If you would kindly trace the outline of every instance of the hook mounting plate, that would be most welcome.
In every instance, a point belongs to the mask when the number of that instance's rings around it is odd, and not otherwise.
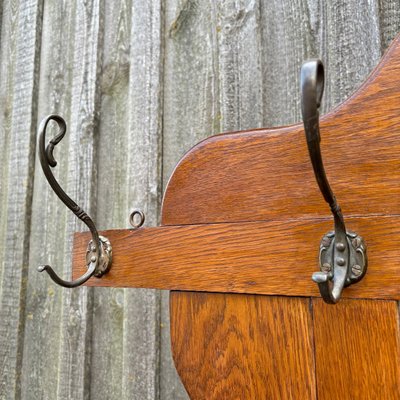
[[[108,272],[111,266],[112,262],[112,247],[110,241],[106,237],[99,235],[99,239],[100,249],[99,248],[100,257],[94,275],[99,278]],[[87,249],[86,253],[86,257],[87,267],[89,268],[90,264],[96,261],[96,248],[93,243],[93,240],[90,240]]]
[[[344,252],[345,255],[347,253],[348,260],[344,260],[348,266],[348,276],[346,277],[345,286],[348,286],[361,280],[367,271],[367,260],[366,245],[364,239],[355,232],[347,231],[346,233],[346,237],[348,244],[348,252]],[[321,239],[319,262],[321,271],[333,277],[334,273],[335,257],[339,256],[340,251],[335,244],[335,231],[330,231]]]

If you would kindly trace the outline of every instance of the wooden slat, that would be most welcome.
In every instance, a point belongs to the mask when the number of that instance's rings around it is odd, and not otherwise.
[[[129,61],[130,33],[132,17],[132,2],[124,0],[118,1],[104,1],[103,20],[102,24],[104,31],[102,42],[98,45],[102,51],[101,70],[98,83],[101,89],[101,101],[97,105],[98,125],[97,180],[96,211],[95,220],[98,228],[113,226],[126,226],[126,203],[128,184],[124,179],[125,170],[114,167],[118,165],[126,165],[128,157],[127,152],[121,152],[121,147],[130,142],[128,125],[129,85]],[[124,314],[129,309],[124,300],[124,290],[120,288],[114,289],[94,289],[93,296],[91,352],[90,399],[98,399],[123,400],[125,393],[122,386],[124,371]],[[112,331],[112,340],[109,339]]]
[[[28,269],[30,222],[35,144],[36,118],[36,103],[41,33],[40,26],[42,9],[40,1],[30,0],[23,3],[15,2],[8,2],[2,7],[5,13],[2,21],[0,90],[1,112],[0,123],[1,127],[0,142],[2,155],[0,159],[2,171],[0,177],[3,181],[0,187],[0,235],[2,251],[0,251],[0,397],[6,399],[21,398],[21,372],[24,339],[26,280]]]
[[[398,5],[398,0],[379,0],[379,23],[381,51],[382,52],[388,47],[390,43],[399,31],[400,21],[400,9]]]
[[[98,109],[100,100],[100,88],[98,83],[102,57],[103,13],[103,0],[91,0],[83,3],[77,2],[75,10],[75,20],[73,38],[74,46],[72,58],[71,94],[70,117],[68,131],[69,140],[68,151],[67,181],[64,187],[69,195],[90,214],[94,212],[97,183],[97,176],[96,172],[97,156]],[[92,292],[83,288],[71,291],[64,290],[63,295],[60,332],[60,344],[57,396],[61,398],[70,398],[82,400],[89,396],[90,384],[90,355],[92,328]],[[78,222],[75,216],[69,212],[65,229],[66,235],[64,269],[68,274],[71,258],[69,253],[72,243],[72,237],[71,233],[77,229]],[[50,279],[44,275],[43,279]]]
[[[263,118],[263,125],[268,127],[284,125],[300,121],[301,117],[299,81],[299,71],[302,61],[320,56],[317,50],[318,42],[319,24],[325,13],[319,6],[318,2],[314,0],[268,0],[268,4],[260,0],[261,27],[260,31],[262,44],[260,52],[262,70]],[[247,125],[246,129],[254,127],[254,125]]]
[[[164,35],[165,47],[163,89],[164,93],[163,114],[163,160],[162,164],[163,186],[163,191],[175,166],[184,153],[190,148],[209,135],[221,131],[221,121],[219,91],[219,73],[218,56],[219,52],[217,3],[213,0],[192,1],[168,0],[164,2],[165,18],[165,28]],[[171,341],[169,331],[169,292],[162,292],[161,303],[161,325],[162,323],[160,354],[161,363],[160,378],[160,399],[182,400],[189,399],[175,369],[166,370],[163,366],[173,363],[170,347]]]
[[[220,131],[254,128],[263,126],[263,84],[263,74],[261,60],[262,45],[261,40],[260,1],[241,0],[232,2],[216,2],[217,26],[213,28],[218,31],[218,60],[220,99]],[[249,60],[253,61],[249,65]]]
[[[69,257],[70,248],[63,249],[66,227],[66,217],[69,212],[50,189],[40,165],[39,159],[36,155],[34,180],[29,255],[29,271],[27,283],[23,361],[21,373],[21,397],[36,400],[47,398],[57,399],[58,381],[59,359],[62,304],[64,291],[42,274],[37,273],[37,267],[42,264],[51,264],[60,275],[63,275],[63,267],[68,268],[70,264],[65,264],[65,256]],[[45,2],[42,21],[43,26],[40,59],[40,75],[37,101],[38,107],[38,122],[51,112],[61,113],[68,123],[70,114],[70,98],[65,89],[71,80],[73,65],[75,9],[60,2]],[[68,145],[71,133],[68,126],[67,134],[55,152],[58,164],[54,172],[61,182],[67,182],[69,152]],[[57,130],[52,124],[47,139],[50,140]],[[51,350],[43,351],[44,347]]]
[[[163,46],[162,42],[163,22],[162,2],[158,0],[141,2],[132,1],[132,15],[130,35],[128,114],[128,131],[127,140],[119,150],[126,151],[127,163],[118,166],[124,172],[125,198],[123,211],[125,218],[124,226],[128,225],[129,212],[133,208],[140,208],[146,213],[148,225],[158,224],[161,200],[162,124],[162,96]],[[159,400],[159,386],[160,294],[155,291],[141,291],[126,291],[124,295],[124,337],[122,358],[123,362],[122,398],[127,400],[134,399]],[[114,160],[111,169],[116,169]],[[173,368],[170,364],[165,368]],[[116,190],[122,190],[116,186]],[[117,209],[121,206],[116,204]],[[104,190],[108,190],[105,185]]]
[[[332,228],[332,221],[311,220],[307,221],[265,222],[183,226],[168,226],[137,230],[119,230],[103,232],[110,240],[113,245],[113,265],[109,273],[101,278],[93,278],[86,283],[91,286],[136,287],[149,287],[163,289],[286,295],[291,296],[316,296],[319,292],[316,284],[311,281],[311,276],[318,268],[319,245],[321,236]],[[396,244],[400,241],[400,217],[375,217],[373,218],[349,218],[350,225],[365,237],[368,248],[369,267],[366,277],[360,282],[346,289],[342,296],[353,298],[367,298],[400,299],[400,278],[399,267],[400,251]],[[84,259],[87,245],[90,237],[87,233],[77,234],[75,239],[73,268],[75,278],[85,271]]]
[[[326,64],[326,90],[324,96],[324,108],[328,111],[349,97],[363,82],[373,67],[379,62],[382,52],[387,46],[381,49],[381,39],[385,37],[380,31],[380,17],[383,13],[383,9],[388,6],[389,1],[373,0],[366,8],[363,0],[355,0],[351,2],[326,2],[323,6],[322,18],[318,21],[319,25],[319,42],[320,48],[317,54]]]
[[[343,300],[333,307],[320,300],[313,300],[313,317],[316,357],[316,375],[319,400],[385,399],[390,400],[396,400],[400,398],[400,335],[397,303],[392,301]]]
[[[249,399],[316,399],[311,313],[308,299],[292,299],[262,296],[210,294],[171,292],[171,334],[174,359],[179,373],[192,400]]]

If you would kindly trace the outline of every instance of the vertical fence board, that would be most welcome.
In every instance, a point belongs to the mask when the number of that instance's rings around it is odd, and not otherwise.
[[[349,96],[362,82],[379,60],[381,55],[381,49],[379,23],[379,12],[378,1],[358,0],[353,2],[324,3],[323,10],[324,29],[320,44],[320,55],[326,66],[326,77],[324,102],[325,110],[329,110]]]
[[[96,221],[98,229],[105,229],[109,227],[116,227],[123,228],[127,227],[128,210],[126,204],[126,194],[129,189],[126,180],[127,171],[125,167],[128,156],[127,152],[123,151],[125,144],[129,142],[127,117],[129,108],[129,60],[132,2],[128,0],[105,2],[103,56],[101,78],[99,83],[101,92],[101,103],[99,111],[98,183],[97,188],[97,211]],[[93,322],[91,366],[90,397],[94,399],[121,399],[124,395],[122,385],[123,377],[124,289],[112,289],[96,288],[94,292],[93,305]]]
[[[6,85],[10,83],[7,79],[12,79],[12,90],[8,111],[11,115],[10,128],[6,133],[8,140],[6,169],[7,173],[7,186],[2,199],[6,212],[2,220],[0,230],[4,230],[1,236],[4,248],[2,258],[0,312],[0,391],[3,399],[16,399],[20,397],[20,388],[23,341],[26,277],[27,273],[29,246],[30,222],[35,142],[36,114],[36,103],[39,62],[41,2],[32,0],[18,5],[9,4],[9,17],[16,18],[10,33],[11,37],[15,34],[15,60],[11,70],[6,70]]]
[[[264,126],[273,126],[286,125],[300,120],[300,105],[299,70],[302,62],[309,58],[317,56],[315,48],[314,36],[310,28],[311,22],[309,8],[315,6],[315,1],[307,2],[303,0],[287,1],[273,0],[272,2],[264,0],[261,5],[262,47],[262,59],[264,83],[263,87],[264,105]]]
[[[25,316],[26,320],[22,374],[22,398],[28,398],[33,400],[46,398],[57,398],[58,374],[59,365],[60,319],[64,290],[53,283],[46,274],[37,273],[37,267],[42,264],[50,264],[64,279],[69,277],[65,270],[65,255],[63,244],[65,240],[66,218],[71,218],[70,212],[50,189],[42,171],[38,157],[36,157],[29,256],[29,270],[27,287],[26,311]],[[70,92],[74,45],[74,22],[75,10],[62,2],[46,2],[43,11],[43,21],[40,78],[38,102],[38,122],[49,113],[60,113],[69,123],[70,109]],[[62,186],[66,186],[68,166],[68,147],[70,132],[68,124],[67,135],[54,151],[58,164],[54,171]],[[48,134],[47,141],[57,132],[55,123]],[[66,247],[65,252],[71,251]]]
[[[125,147],[128,158],[125,166],[126,178],[123,184],[126,188],[126,212],[133,208],[139,208],[144,211],[147,219],[147,225],[156,225],[158,220],[161,196],[162,118],[162,75],[163,61],[162,36],[163,22],[162,3],[158,0],[145,2],[136,2],[132,8],[132,14],[128,106],[128,135]],[[151,290],[126,290],[124,300],[123,374],[122,387],[123,399],[159,399],[159,376],[160,292]]]
[[[221,131],[229,131],[261,127],[263,123],[263,78],[261,60],[261,33],[260,8],[259,1],[253,0],[233,1],[225,1],[218,4],[218,23],[215,28],[218,34],[219,61],[218,65],[219,77],[221,117]]]
[[[380,0],[379,2],[380,34],[381,49],[382,53],[388,46],[398,32],[400,27],[400,0]]]
[[[15,64],[16,42],[18,31],[17,18],[19,14],[11,2],[7,2],[3,8],[1,37],[0,48],[0,108],[0,147],[2,150],[0,153],[0,162],[2,166],[0,169],[0,221],[5,221],[7,217],[8,174],[9,168],[8,162],[9,156],[9,145],[11,138],[11,118],[13,94],[13,84]],[[2,275],[5,267],[4,260],[5,248],[4,244],[7,231],[5,224],[3,222],[0,231],[0,278]],[[0,284],[0,297],[2,289],[3,284]]]
[[[89,214],[93,214],[96,204],[97,164],[98,122],[99,100],[99,75],[101,66],[103,22],[103,0],[92,0],[94,1],[78,2],[76,6],[74,41],[73,66],[71,88],[71,111],[68,152],[69,152],[67,181],[66,186],[67,191]],[[87,398],[90,385],[90,362],[92,323],[92,292],[86,288],[63,291],[57,397],[61,399],[82,399]],[[72,234],[78,227],[76,217],[69,212],[66,227],[66,240],[64,244],[65,258],[65,264],[70,272]]]
[[[218,72],[217,11],[215,1],[202,2],[169,0],[165,4],[165,34],[164,99],[163,134],[163,184],[164,188],[175,165],[181,156],[196,143],[207,136],[220,131],[221,124],[220,115]],[[168,367],[172,362],[170,347],[169,314],[169,292],[164,292],[162,296],[161,367],[161,386],[160,399],[188,399],[187,395],[175,370]]]

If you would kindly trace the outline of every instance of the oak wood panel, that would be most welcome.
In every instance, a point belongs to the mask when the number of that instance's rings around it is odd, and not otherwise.
[[[148,287],[164,289],[287,295],[292,296],[320,296],[317,286],[310,277],[318,268],[319,245],[321,236],[332,228],[332,220],[296,220],[298,221],[208,224],[200,225],[166,226],[133,230],[114,230],[102,232],[113,243],[113,263],[110,272],[101,278],[92,278],[86,284],[92,286],[133,287]],[[344,290],[343,297],[364,298],[400,299],[400,274],[399,269],[400,251],[397,245],[400,240],[400,217],[373,217],[369,218],[349,218],[347,224],[365,237],[368,248],[369,265],[367,274],[362,281]],[[75,235],[73,269],[75,278],[81,275],[86,267],[84,262],[87,245],[90,236],[87,232]]]
[[[177,369],[191,398],[196,400],[249,399],[316,399],[311,312],[308,299],[270,297],[266,296],[171,292],[170,298],[171,310],[171,334],[173,354]]]
[[[400,338],[398,312],[398,304],[392,301],[342,300],[333,307],[324,303],[321,299],[314,299],[313,304],[313,321],[315,342],[317,387],[319,400],[335,400],[339,399],[348,400],[356,399],[371,400],[379,399],[396,400],[400,399]]]
[[[329,209],[324,202],[316,184],[309,159],[302,124],[288,127],[222,134],[207,139],[188,152],[175,169],[165,192],[163,204],[163,224],[204,223],[274,219],[278,217],[301,218],[329,215]],[[342,207],[345,216],[398,214],[400,209],[400,156],[400,142],[399,138],[400,112],[398,77],[400,73],[400,36],[391,45],[386,55],[364,84],[351,98],[321,119],[322,149],[328,177]]]

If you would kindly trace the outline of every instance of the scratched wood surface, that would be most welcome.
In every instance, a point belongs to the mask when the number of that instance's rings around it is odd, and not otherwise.
[[[135,2],[129,0],[72,2],[3,0],[0,4],[1,43],[0,48],[0,238],[0,399],[188,399],[171,362],[168,322],[168,294],[122,289],[79,289],[71,293],[56,286],[35,271],[37,264],[49,261],[65,277],[70,276],[72,231],[83,229],[50,192],[35,161],[36,128],[39,120],[52,111],[62,114],[71,129],[55,154],[59,162],[56,172],[71,195],[96,217],[100,229],[127,227],[127,216],[132,207],[144,208],[151,226],[156,223],[161,193],[178,159],[203,137],[222,131],[281,125],[300,120],[298,70],[304,58],[320,56],[328,67],[327,86],[324,109],[328,110],[352,93],[377,63],[383,51],[399,30],[400,10],[399,0],[324,2],[316,0],[300,1],[272,1],[204,2],[176,0]]]

